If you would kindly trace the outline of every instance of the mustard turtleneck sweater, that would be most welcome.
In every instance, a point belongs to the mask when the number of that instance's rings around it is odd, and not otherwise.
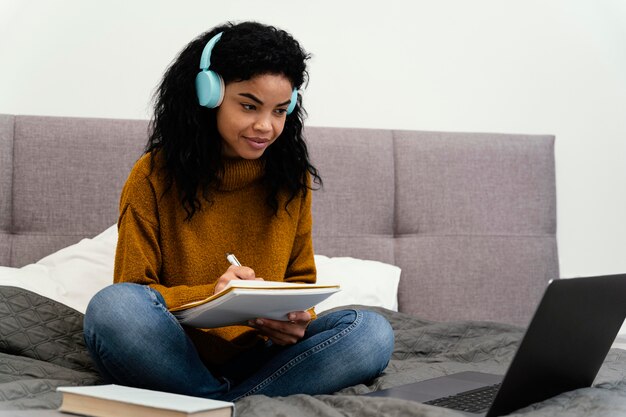
[[[302,197],[293,199],[285,212],[284,207],[288,196],[279,193],[277,216],[266,204],[266,192],[261,182],[263,171],[263,160],[229,159],[225,161],[225,172],[219,187],[211,192],[211,205],[203,201],[202,208],[188,222],[175,185],[167,191],[158,156],[154,170],[150,166],[150,155],[146,154],[138,161],[132,170],[122,191],[118,225],[119,235],[115,259],[114,282],[131,282],[148,285],[160,292],[169,309],[213,294],[216,281],[229,267],[225,254],[231,252],[236,254],[241,263],[252,268],[257,276],[267,280],[314,283],[316,278],[311,232],[311,191]],[[205,362],[219,364],[258,342],[261,338],[257,331],[247,326],[231,326],[200,331],[186,328]]]

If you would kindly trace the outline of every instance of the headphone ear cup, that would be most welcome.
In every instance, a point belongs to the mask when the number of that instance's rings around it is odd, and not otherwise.
[[[286,111],[287,115],[291,114],[295,108],[295,107],[297,103],[298,95],[298,91],[295,87],[292,92],[290,103]]]
[[[216,108],[222,103],[224,95],[224,82],[221,76],[214,71],[204,70],[197,74],[195,82],[198,100],[200,105],[209,108]]]

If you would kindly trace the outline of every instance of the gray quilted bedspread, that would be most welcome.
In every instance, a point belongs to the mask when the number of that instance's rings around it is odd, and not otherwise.
[[[435,323],[404,314],[381,309],[375,309],[388,318],[395,331],[396,343],[393,358],[384,374],[369,384],[350,387],[332,395],[296,395],[280,398],[252,396],[236,402],[237,417],[294,416],[352,416],[356,417],[393,416],[456,416],[455,412],[402,400],[359,396],[363,393],[464,370],[476,370],[494,373],[504,373],[522,334],[521,328],[494,323],[471,322]],[[82,315],[74,310],[25,290],[11,287],[0,287],[0,409],[58,408],[61,399],[54,389],[62,385],[84,385],[101,383],[86,352],[82,339]],[[515,415],[532,416],[626,416],[626,351],[615,349],[609,353],[593,387],[569,392],[518,411]]]

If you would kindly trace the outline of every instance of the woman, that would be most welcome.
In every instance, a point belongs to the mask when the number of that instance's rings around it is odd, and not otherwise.
[[[114,383],[231,401],[253,394],[280,396],[298,393],[316,394],[329,393],[376,378],[386,367],[393,348],[393,332],[382,316],[368,311],[342,310],[316,318],[313,311],[290,312],[289,322],[258,318],[245,325],[208,329],[183,328],[167,310],[217,293],[231,280],[263,279],[296,282],[316,282],[311,233],[311,183],[321,184],[317,170],[311,165],[302,135],[303,114],[298,89],[305,83],[307,54],[287,32],[257,23],[246,22],[219,26],[192,41],[168,69],[157,92],[153,124],[145,155],[135,165],[122,192],[114,276],[115,284],[104,289],[92,299],[85,315],[85,339],[89,350],[104,378]],[[234,251],[245,266],[228,266],[224,253]]]

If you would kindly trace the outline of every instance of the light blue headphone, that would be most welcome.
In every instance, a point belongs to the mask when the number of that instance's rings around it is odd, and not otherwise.
[[[211,53],[214,46],[220,39],[224,32],[220,32],[208,41],[202,52],[200,63],[200,71],[196,77],[195,83],[198,100],[200,105],[209,108],[216,108],[222,103],[224,96],[225,85],[222,77],[216,72],[209,70]],[[295,87],[292,92],[290,103],[286,111],[287,114],[291,114],[297,105],[298,91]]]

